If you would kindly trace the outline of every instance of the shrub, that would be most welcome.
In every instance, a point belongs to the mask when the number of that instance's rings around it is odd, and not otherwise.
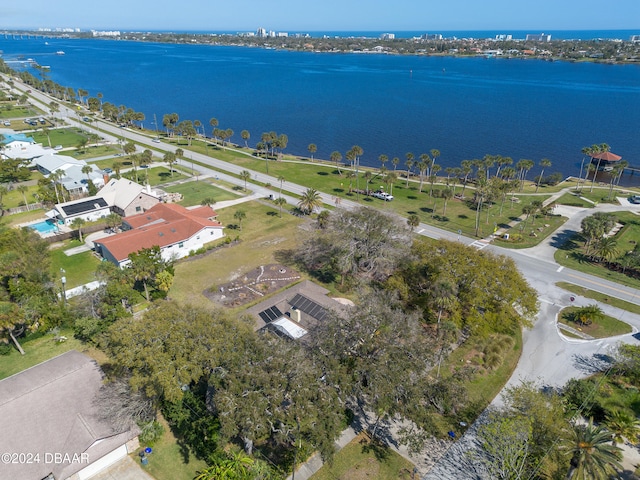
[[[151,420],[153,421],[146,422],[139,425],[141,432],[139,436],[139,440],[143,445],[152,446],[163,435],[164,431],[164,427],[160,423],[155,420]]]

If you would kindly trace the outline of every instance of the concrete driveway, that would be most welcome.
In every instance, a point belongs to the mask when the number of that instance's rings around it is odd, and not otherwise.
[[[91,480],[156,480],[151,475],[144,471],[142,466],[131,457],[127,456],[91,478]]]

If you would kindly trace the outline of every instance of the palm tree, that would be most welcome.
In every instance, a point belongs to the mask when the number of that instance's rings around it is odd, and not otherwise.
[[[464,198],[464,191],[465,191],[468,180],[468,178],[472,171],[472,162],[469,160],[463,160],[461,163],[461,172],[464,176],[463,184],[463,188],[461,193],[461,197]]]
[[[417,165],[419,172],[420,181],[419,186],[419,192],[422,192],[422,190],[424,178],[425,171],[429,168],[429,163],[428,165],[427,161],[421,160]],[[424,154],[420,156],[422,157]]]
[[[391,161],[394,167],[393,171],[395,172],[400,161],[399,157],[393,157],[393,159]]]
[[[241,138],[244,140],[245,144],[245,148],[248,148],[248,141],[250,138],[250,132],[247,130],[242,130],[241,133]]]
[[[363,176],[365,181],[366,188],[365,189],[367,196],[369,193],[369,186],[373,176],[371,171],[367,170],[364,174]]]
[[[281,196],[284,181],[286,180],[284,176],[283,175],[279,175],[277,178],[277,181],[280,182],[279,196],[281,197],[282,195]]]
[[[409,185],[409,178],[411,174],[411,171],[414,165],[413,155],[412,153],[408,153],[407,155],[407,159],[405,163],[406,169],[407,167],[406,184],[407,189]]]
[[[569,444],[565,448],[572,454],[567,479],[574,480],[606,480],[617,471],[622,470],[621,459],[621,449],[611,444],[614,435],[601,426],[594,426],[592,417],[586,425],[575,425],[572,431],[572,437]]]
[[[520,170],[521,176],[521,186],[520,190],[522,191],[524,189],[524,185],[526,178],[527,174],[529,171],[535,164],[532,160],[524,159],[523,159],[518,162],[517,166]]]
[[[444,188],[440,193],[441,198],[442,197],[444,201],[443,212],[443,217],[447,216],[446,215],[447,202],[453,197],[453,193],[452,189],[448,188]]]
[[[218,120],[214,117],[212,117],[209,122],[209,123],[212,128],[212,137],[213,135],[215,141],[216,137],[214,133],[213,132],[219,124]]]
[[[215,204],[216,203],[214,198],[209,196],[204,198],[201,201],[201,205],[211,207],[211,205]]]
[[[168,164],[170,169],[171,177],[173,177],[173,164],[175,164],[177,160],[176,158],[176,154],[173,152],[166,152],[163,157],[164,162]]]
[[[398,177],[397,173],[393,171],[386,173],[384,180],[386,184],[390,194],[392,195],[393,193],[393,186],[396,181],[397,181]]]
[[[194,123],[193,123],[197,133],[199,134],[199,129],[203,126],[201,121],[196,119],[195,121],[194,119]]]
[[[247,188],[247,182],[251,177],[251,173],[247,170],[242,170],[239,175],[240,177],[244,182],[244,189],[246,192]]]
[[[542,180],[545,168],[547,168],[551,166],[551,162],[549,159],[543,158],[540,163],[540,165],[542,168],[536,187],[536,194],[538,191],[539,187]]]
[[[278,206],[279,208],[279,217],[282,218],[282,207],[288,202],[283,197],[279,197],[275,199],[274,200],[274,204]]]
[[[413,232],[415,228],[419,225],[420,221],[420,218],[415,214],[411,214],[407,219],[407,223],[411,230]]]
[[[590,154],[590,147],[583,147],[581,150],[582,155],[583,153],[583,158],[581,163],[581,167],[578,179],[578,190],[581,190],[582,180],[582,175],[584,168],[585,157]],[[588,167],[587,169],[587,173],[585,177],[585,182],[588,175]]]
[[[349,191],[351,194],[353,183],[353,179],[357,176],[356,172],[352,171],[349,171],[347,175],[347,177],[349,180]]]
[[[79,240],[82,244],[83,239],[82,232],[82,228],[86,222],[85,220],[79,217],[77,217],[71,222],[71,226],[78,231]]]
[[[58,187],[57,189],[58,182],[64,175],[64,171],[62,170],[58,170],[51,173],[48,178],[53,184],[56,197],[57,203],[60,203],[60,198],[58,192]]]
[[[623,443],[626,440],[635,445],[640,437],[640,422],[635,415],[623,410],[615,410],[606,414],[606,418],[604,423],[607,429],[613,434],[612,443],[614,446],[619,443]]]
[[[437,159],[441,154],[439,150],[437,149],[431,149],[430,152],[432,158],[433,164],[435,164]]]
[[[307,146],[308,150],[311,156],[311,161],[313,161],[314,157],[314,153],[318,152],[317,151],[317,145],[312,143]]]
[[[599,154],[607,152],[611,149],[607,144],[599,144],[601,145],[594,144],[590,149],[591,163],[595,155],[600,156]],[[592,192],[597,174],[600,168],[601,158],[598,158],[598,161],[593,176],[591,185],[590,192]]]
[[[598,240],[595,245],[594,254],[600,258],[608,262],[613,258],[617,256],[619,252],[617,248],[617,241],[614,237],[610,236],[608,237],[603,237]]]
[[[431,196],[433,192],[433,189],[434,183],[437,179],[437,173],[441,170],[441,166],[434,163],[431,168],[431,173],[429,177],[430,183],[430,190],[429,195]]]
[[[90,178],[89,174],[93,171],[92,167],[88,165],[84,165],[81,169],[81,172],[87,176],[87,182],[91,181],[90,180]]]
[[[333,151],[330,155],[330,159],[331,161],[336,163],[336,167],[339,171],[339,163],[342,158],[342,156],[340,152],[338,151]]]
[[[241,227],[242,219],[243,221],[246,217],[246,212],[243,210],[237,210],[232,217],[238,221],[238,223],[240,231],[242,231],[242,225]]]
[[[322,200],[319,192],[312,188],[308,188],[302,195],[300,201],[298,202],[298,206],[301,211],[306,214],[313,213],[314,209],[318,208],[322,206]]]
[[[16,190],[20,192],[23,196],[25,203],[26,208],[27,206],[27,210],[30,210],[29,205],[26,194],[28,190],[28,188],[26,185],[22,184],[21,184],[16,187]]]
[[[379,160],[381,163],[381,167],[383,168],[385,167],[385,163],[389,160],[387,155],[386,154],[382,154],[380,155],[379,156]]]
[[[604,313],[600,307],[595,304],[581,307],[573,312],[573,320],[577,323],[583,326],[587,326],[600,319],[604,317]]]

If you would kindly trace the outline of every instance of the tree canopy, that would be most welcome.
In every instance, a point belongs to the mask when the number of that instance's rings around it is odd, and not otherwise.
[[[386,283],[388,288],[398,291],[408,308],[421,310],[426,321],[436,322],[438,318],[447,318],[458,326],[480,334],[493,332],[504,333],[513,333],[515,329],[530,325],[537,311],[537,296],[535,290],[529,286],[510,258],[476,250],[458,243],[442,240],[416,240],[411,250],[411,256]]]

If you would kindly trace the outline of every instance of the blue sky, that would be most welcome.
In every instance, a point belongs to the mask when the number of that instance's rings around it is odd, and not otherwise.
[[[154,0],[93,0],[89,2],[74,0],[29,0],[3,5],[0,17],[0,28],[77,27],[83,29],[158,30],[254,31],[260,26],[270,30],[291,31],[383,30],[390,31],[413,30],[429,32],[452,30],[523,30],[640,29],[640,0],[354,0],[175,0],[170,2]]]

